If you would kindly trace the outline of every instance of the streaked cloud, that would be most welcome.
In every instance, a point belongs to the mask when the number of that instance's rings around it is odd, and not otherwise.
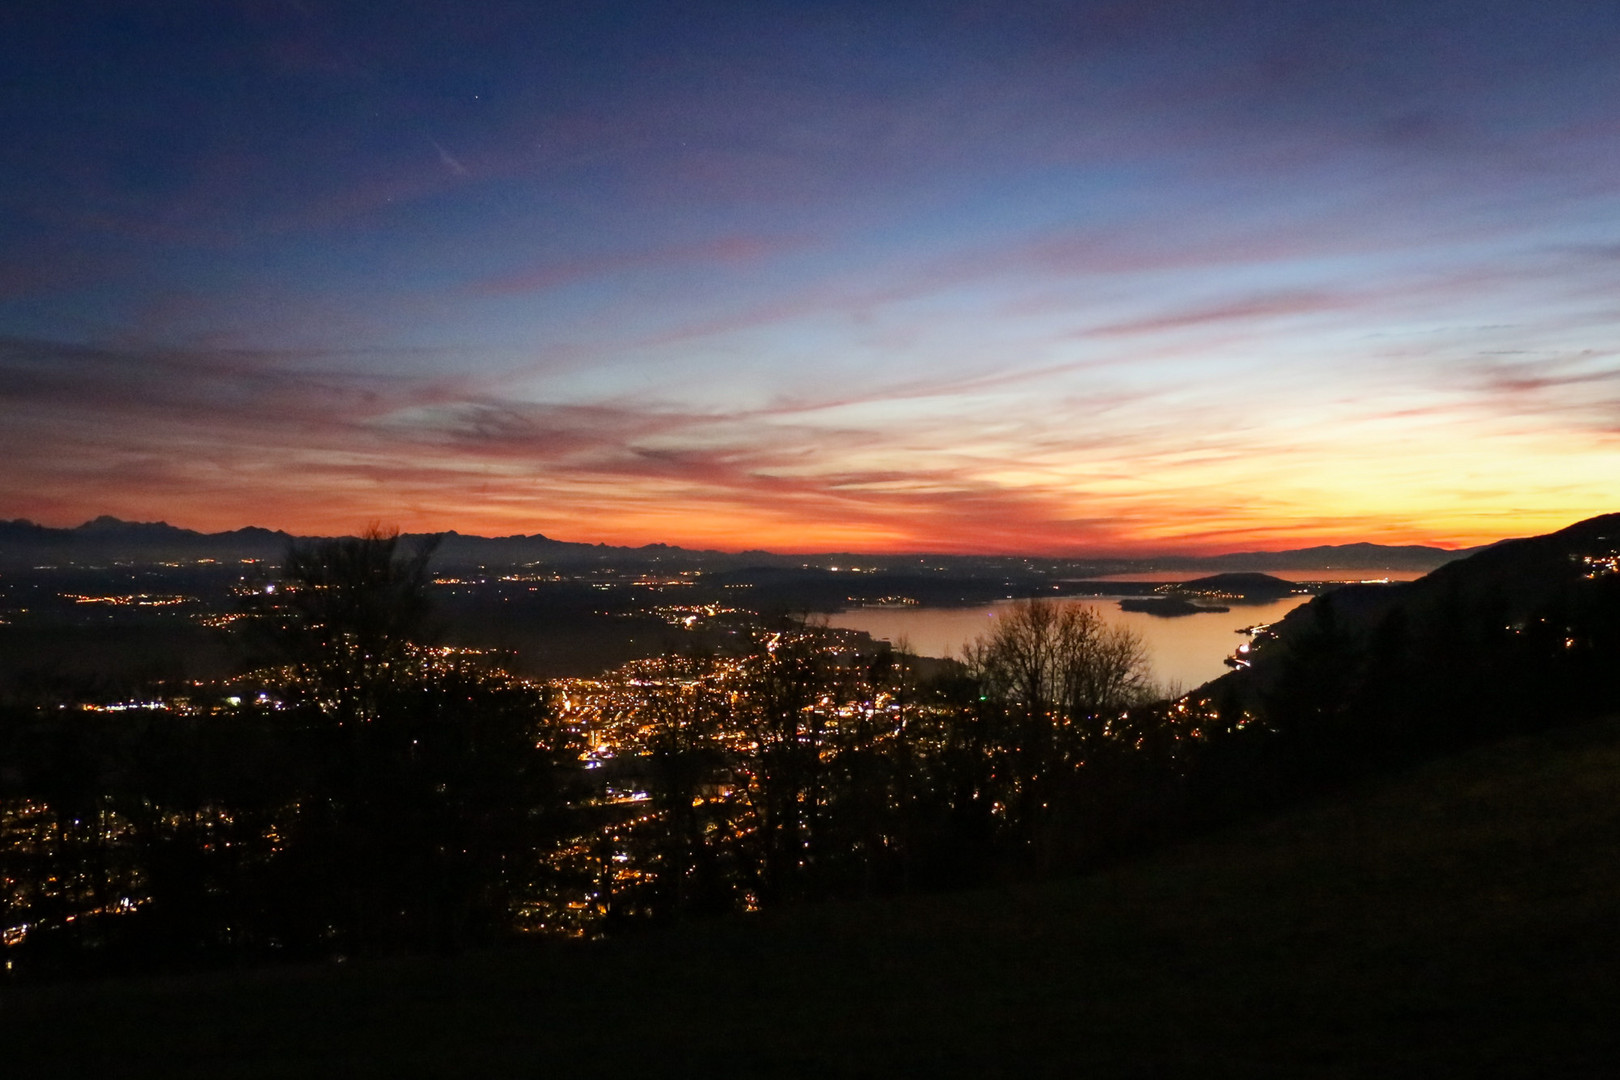
[[[13,75],[14,133],[0,150],[0,336],[0,514],[68,524],[105,512],[216,529],[255,523],[315,533],[384,518],[408,528],[738,547],[1042,551],[1210,549],[1356,540],[1477,542],[1614,509],[1620,430],[1620,133],[1605,105],[1620,96],[1620,20],[1589,5],[1483,0],[1460,19],[1445,5],[1235,5],[1173,0],[1157,4],[833,6],[766,14],[615,5],[502,10],[488,22],[430,3],[395,23],[357,12],[211,9],[183,50],[146,20],[67,26],[28,16],[0,53]],[[92,57],[95,79],[66,87],[39,58]]]

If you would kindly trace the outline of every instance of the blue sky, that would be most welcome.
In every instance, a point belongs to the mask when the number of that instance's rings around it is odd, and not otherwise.
[[[420,529],[737,548],[1085,552],[1227,549],[1360,540],[1467,543],[1550,528],[1614,507],[1620,468],[1620,8],[1568,2],[1375,3],[343,5],[304,2],[36,5],[1,16],[0,177],[0,514],[68,525],[103,512],[211,529],[257,524],[303,532],[349,532],[374,519]]]

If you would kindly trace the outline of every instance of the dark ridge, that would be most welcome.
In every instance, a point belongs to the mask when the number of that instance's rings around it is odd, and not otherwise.
[[[1225,572],[1199,578],[1181,583],[1180,588],[1192,592],[1218,592],[1241,596],[1280,596],[1292,594],[1298,587],[1292,582],[1259,572]]]

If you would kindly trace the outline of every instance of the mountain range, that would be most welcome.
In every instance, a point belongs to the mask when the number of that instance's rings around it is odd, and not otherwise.
[[[754,550],[736,553],[688,549],[663,544],[623,547],[556,540],[540,534],[481,537],[451,531],[438,535],[435,562],[443,566],[540,564],[560,569],[607,567],[639,569],[732,569],[844,562],[889,570],[916,568],[919,563],[961,569],[1041,565],[1056,571],[1081,573],[1122,572],[1144,569],[1234,570],[1372,568],[1426,571],[1479,550],[1361,543],[1312,547],[1272,552],[1241,552],[1209,557],[1168,557],[1152,559],[1032,559],[1002,556],[850,554],[846,553],[786,554]],[[103,565],[114,562],[153,563],[207,559],[281,561],[290,545],[320,539],[256,527],[207,534],[158,522],[131,522],[103,515],[74,528],[51,528],[23,519],[0,521],[0,566],[14,568],[47,565]],[[429,534],[404,534],[406,544],[431,542]]]

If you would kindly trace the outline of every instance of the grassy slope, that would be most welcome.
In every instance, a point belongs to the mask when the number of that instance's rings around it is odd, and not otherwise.
[[[703,926],[605,945],[513,951],[503,955],[9,991],[0,1002],[0,1043],[12,1076],[63,1075],[247,1076],[578,1075],[1038,1075],[1171,1076],[1612,1075],[1620,1019],[1620,723],[1611,721],[1490,747],[1090,879],[901,901],[829,905],[737,924]]]

